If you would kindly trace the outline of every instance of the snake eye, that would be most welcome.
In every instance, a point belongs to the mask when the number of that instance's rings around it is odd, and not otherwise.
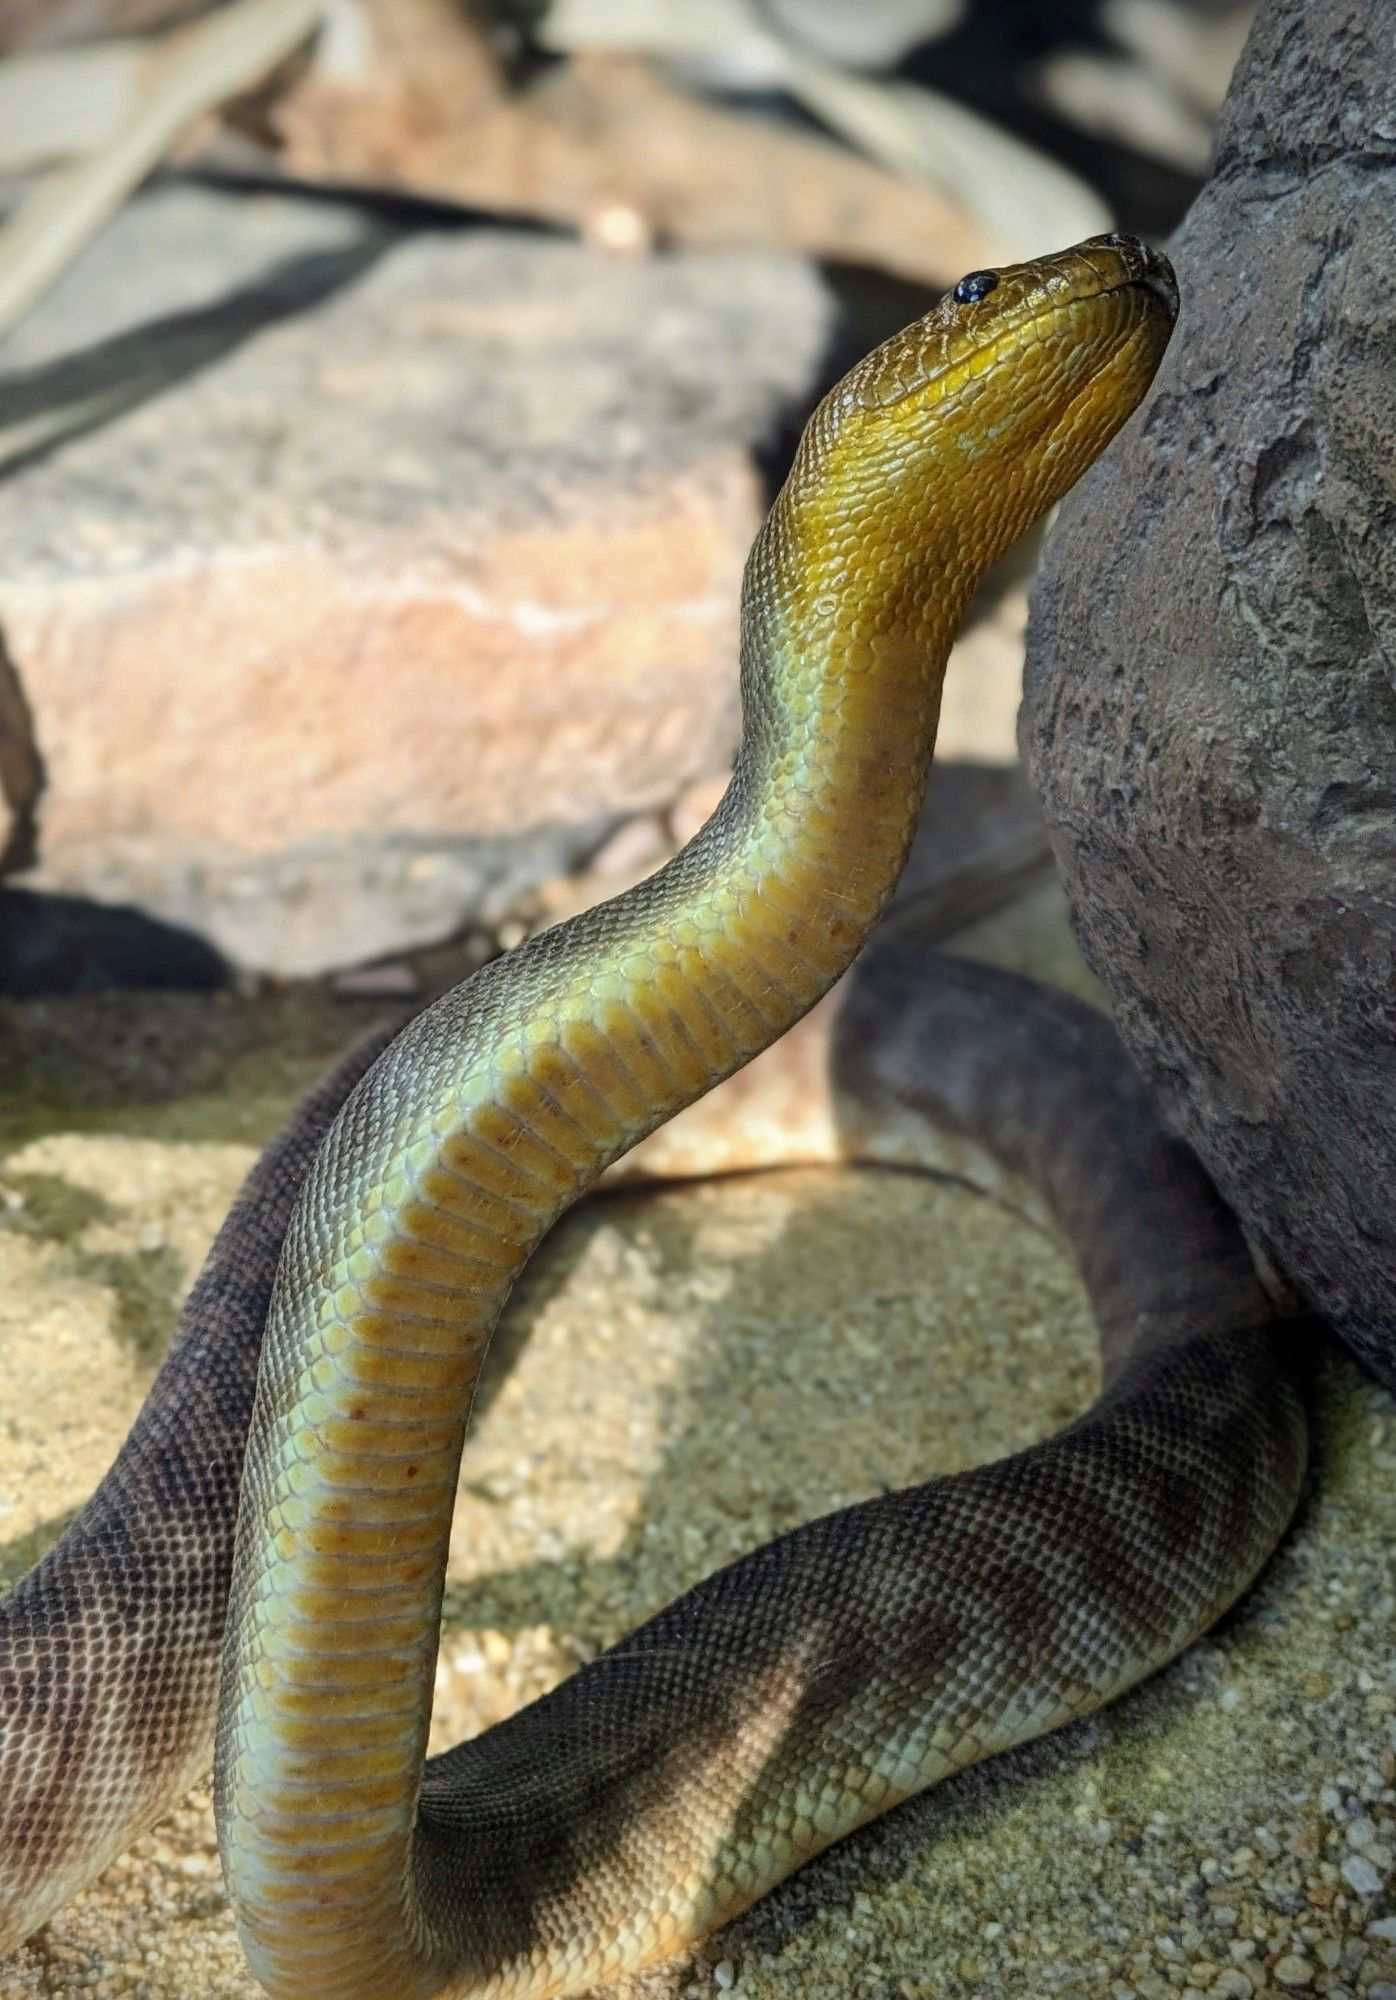
[[[981,270],[969,273],[956,284],[953,291],[953,299],[959,304],[977,304],[995,289],[999,281],[997,273],[991,270]]]

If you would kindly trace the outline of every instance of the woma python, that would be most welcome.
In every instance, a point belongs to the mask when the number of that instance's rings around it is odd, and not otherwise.
[[[1286,1346],[1243,1239],[1189,1153],[1164,1131],[1107,1024],[1076,1004],[1000,974],[935,959],[908,929],[883,936],[822,1008],[884,910],[917,822],[950,642],[983,570],[1075,481],[1141,399],[1169,337],[1177,304],[1168,265],[1131,239],[1111,235],[1037,262],[968,276],[927,316],[868,357],[820,405],[748,563],[743,603],[744,732],[732,784],[709,824],[655,877],[497,961],[329,1079],[264,1158],[213,1250],[171,1354],[113,1472],[65,1539],[0,1607],[0,1944],[16,1942],[133,1837],[207,1760],[220,1662],[215,1789],[225,1878],[252,1969],[279,2000],[565,1995],[674,1952],[744,1907],[830,1842],[953,1769],[1087,1712],[1175,1655],[1245,1589],[1285,1528],[1302,1475],[1306,1428]],[[970,1174],[1055,1222],[1075,1247],[1100,1320],[1106,1367],[1099,1401],[1065,1432],[1009,1460],[828,1515],[707,1579],[543,1701],[424,1765],[448,1530],[472,1384],[514,1278],[549,1226],[608,1166],[805,1017],[802,1082],[787,1107],[761,1108],[758,1070],[731,1110],[764,1152],[895,1161]],[[704,1128],[679,1123],[654,1169],[702,1157]]]

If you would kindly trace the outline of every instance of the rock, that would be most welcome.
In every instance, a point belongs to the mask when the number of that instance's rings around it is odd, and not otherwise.
[[[1219,133],[1217,170],[1174,245],[1185,305],[1148,408],[1063,507],[1035,590],[1022,737],[1088,959],[1111,991],[1124,1035],[1244,1221],[1384,1379],[1396,1382],[1396,1238],[1389,1193],[1396,1138],[1396,485],[1392,480],[1391,329],[1396,310],[1396,46],[1384,0],[1269,0],[1240,62]]]
[[[1287,1953],[1278,1960],[1274,1968],[1275,1978],[1286,1988],[1302,1988],[1313,1984],[1313,1966],[1297,1953]]]
[[[1343,1860],[1340,1871],[1344,1879],[1360,1896],[1370,1897],[1379,1893],[1383,1885],[1382,1877],[1369,1859],[1359,1854],[1351,1854]]]
[[[726,764],[735,735],[737,606],[741,566],[764,505],[755,452],[818,388],[835,308],[809,266],[774,255],[733,254],[616,261],[574,245],[501,231],[395,228],[346,204],[167,185],[131,206],[8,345],[0,518],[0,617],[50,782],[39,812],[39,867],[23,883],[124,904],[205,939],[237,967],[292,976],[393,954],[495,915],[520,892],[584,860],[624,817],[660,809]]]

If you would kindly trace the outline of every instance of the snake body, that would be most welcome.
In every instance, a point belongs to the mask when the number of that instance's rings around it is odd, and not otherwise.
[[[1171,1657],[1243,1590],[1284,1529],[1304,1466],[1303,1412],[1273,1313],[1241,1237],[1189,1155],[1163,1131],[1106,1026],[1070,1002],[940,961],[893,934],[811,1015],[857,953],[892,890],[921,806],[948,647],[978,576],[1101,450],[1146,388],[1173,322],[1166,267],[1129,239],[1113,237],[972,281],[858,367],[818,410],[747,567],[743,627],[744,736],[731,788],[696,840],[647,883],[502,958],[417,1018],[354,1085],[307,1172],[269,1299],[246,1277],[242,1320],[266,1318],[229,1589],[215,1773],[224,1873],[252,1968],[272,1996],[544,2000],[666,1956],[740,1910],[825,1845],[950,1770],[1086,1712]],[[804,1018],[817,1072],[802,1107],[815,1151],[965,1172],[1031,1201],[1076,1247],[1102,1325],[1106,1387],[1086,1418],[1027,1454],[812,1522],[711,1578],[509,1723],[424,1763],[449,1521],[469,1400],[485,1346],[519,1269],[557,1215],[612,1163]],[[0,1611],[0,1939],[21,1931],[74,1884],[72,1805],[44,1790],[63,1716],[102,1658],[98,1629],[132,1622],[102,1544]],[[164,1617],[195,1554],[211,1567],[193,1641],[168,1666],[149,1649],[104,1683],[138,1691],[168,1733],[153,1754],[172,1788],[196,1759],[227,1566],[229,1492],[196,1496],[183,1531],[139,1558]],[[150,1801],[92,1727],[85,1744],[137,1819]],[[353,1061],[283,1145],[298,1161],[357,1071]],[[227,1398],[227,1480],[236,1477],[247,1385]],[[197,1693],[176,1699],[174,1682],[197,1655]],[[702,1127],[673,1127],[671,1163]],[[162,1464],[170,1439],[155,1427],[144,1442]],[[106,1735],[138,1738],[141,1720],[125,1716]]]

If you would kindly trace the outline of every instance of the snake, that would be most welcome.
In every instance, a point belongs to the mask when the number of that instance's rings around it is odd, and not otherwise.
[[[264,1154],[218,1237],[133,1431],[87,1508],[0,1607],[0,1948],[12,1947],[122,1850],[215,1755],[215,1803],[225,1885],[252,1973],[274,2000],[554,2000],[685,1951],[834,1841],[962,1767],[1091,1712],[1176,1656],[1246,1590],[1285,1533],[1308,1453],[1298,1339],[1236,1221],[1156,1108],[1104,1016],[1060,992],[934,951],[912,921],[879,925],[918,821],[951,643],[981,575],[1074,482],[1141,402],[1174,325],[1178,294],[1165,258],[1113,233],[1029,262],[969,274],[924,316],[863,359],[817,408],[747,563],[742,596],[742,732],[730,786],[703,829],[643,884],[530,939],[342,1061]],[[709,1577],[530,1706],[435,1758],[425,1756],[451,1515],[473,1386],[513,1282],[558,1215],[607,1173],[687,1173],[795,1157],[848,1160],[957,1176],[1057,1231],[1077,1259],[1101,1335],[1102,1388],[1084,1415],[1026,1451],[809,1521]]]

